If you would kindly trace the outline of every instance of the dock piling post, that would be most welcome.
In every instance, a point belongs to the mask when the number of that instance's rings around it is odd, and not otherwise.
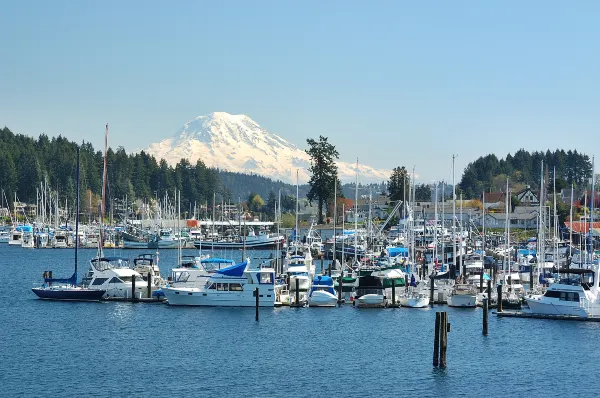
[[[434,278],[432,274],[430,277],[430,303],[433,308],[434,305]]]
[[[502,285],[498,284],[497,287],[497,301],[498,299],[497,308],[497,312],[501,312],[503,311],[502,302]]]
[[[132,294],[131,301],[134,302],[135,302],[135,298],[136,282],[136,275],[133,275],[132,278]]]
[[[483,335],[486,336],[488,335],[488,316],[489,302],[489,298],[484,298],[483,301]]]
[[[433,366],[436,367],[439,365],[439,350],[440,330],[441,316],[441,312],[436,312],[435,322],[434,337],[434,345],[433,362]]]
[[[447,335],[449,330],[448,317],[447,312],[441,312],[441,322],[440,329],[441,327],[440,334],[441,339],[440,346],[440,352],[439,367],[446,368],[447,360],[446,352],[447,350]]]
[[[324,274],[324,256],[322,255],[320,256],[321,268],[321,274]]]
[[[342,306],[343,284],[343,275],[342,273],[339,277],[338,290],[338,306],[340,307]]]
[[[392,306],[395,306],[396,304],[395,287],[395,278],[392,278],[391,282],[392,284]]]
[[[299,281],[298,279],[294,279],[296,280],[295,297],[295,305],[296,307],[300,307],[300,302],[299,285]]]
[[[152,271],[150,271],[148,272],[147,283],[147,298],[149,298],[149,300],[152,296]]]
[[[484,268],[482,268],[481,271],[479,281],[479,293],[482,293],[483,291],[483,280]]]
[[[256,311],[255,318],[256,321],[259,321],[259,289],[258,287],[254,289],[254,295],[256,299],[255,302],[255,307]]]

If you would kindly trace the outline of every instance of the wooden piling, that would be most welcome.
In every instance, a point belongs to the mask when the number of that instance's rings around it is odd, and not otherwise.
[[[136,275],[133,275],[132,278],[132,293],[131,302],[135,302],[135,298],[136,280]]]
[[[255,318],[256,321],[259,321],[259,289],[258,287],[254,289],[255,303],[255,307],[256,311]]]
[[[488,336],[488,316],[489,302],[489,298],[484,298],[483,301],[483,328],[482,332],[484,336]]]
[[[53,279],[53,273],[50,269],[50,271],[48,271],[48,277],[49,279]],[[49,284],[50,288],[52,286],[52,282],[50,280]]]
[[[497,287],[497,312],[501,312],[503,311],[502,304],[502,285],[498,284]]]
[[[298,307],[300,306],[300,302],[299,285],[299,281],[300,280],[296,279],[295,297],[295,306]]]
[[[394,306],[396,305],[395,292],[395,280],[393,277],[391,281],[392,285],[392,306]]]
[[[432,274],[430,277],[430,304],[432,308],[434,305],[434,278]]]
[[[148,271],[147,284],[147,298],[151,298],[152,296],[152,271],[150,271],[149,273]]]
[[[530,263],[529,276],[529,288],[531,292],[533,289],[534,284],[533,273],[533,267]],[[543,273],[543,269],[541,272]]]
[[[441,312],[440,323],[441,323],[440,328],[441,328],[440,333],[441,340],[440,343],[440,351],[439,368],[446,368],[447,361],[447,357],[446,353],[447,349],[447,340],[448,328],[449,328],[447,312]]]
[[[342,297],[343,295],[343,275],[342,273],[339,277],[338,290],[338,306],[340,306],[341,308],[343,301]]]
[[[434,345],[433,362],[433,366],[437,367],[439,364],[439,348],[440,334],[441,312],[436,312],[435,322],[434,337]]]

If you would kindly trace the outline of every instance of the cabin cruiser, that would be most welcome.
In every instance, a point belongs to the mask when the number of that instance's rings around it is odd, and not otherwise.
[[[328,276],[322,276],[318,275],[314,280],[308,296],[308,303],[309,307],[335,307],[338,301],[337,295],[334,289],[334,283],[332,278]]]
[[[284,260],[283,270],[285,275],[289,291],[289,302],[282,301],[283,304],[295,305],[307,302],[312,280],[315,276],[316,270],[315,266],[312,262],[312,256],[310,250],[299,251],[299,249],[295,247],[295,253],[288,252]],[[296,303],[297,290],[300,303]]]
[[[10,239],[10,235],[8,231],[2,230],[0,230],[0,243],[8,243]]]
[[[423,281],[419,281],[418,284],[414,274],[412,274],[410,283],[406,287],[405,292],[401,293],[398,301],[400,305],[404,307],[417,308],[425,308],[429,306],[430,302],[430,295],[427,288],[427,284]]]
[[[66,248],[68,247],[67,240],[67,235],[65,231],[56,231],[54,236],[54,240],[53,247],[56,248]]]
[[[551,284],[543,295],[532,295],[525,297],[526,301],[531,313],[549,315],[568,315],[582,317],[596,316],[600,315],[600,302],[598,270],[598,266],[594,265],[593,269],[576,268],[560,269],[559,274],[566,276],[558,280],[560,281]]]
[[[25,229],[24,228],[22,237],[21,246],[23,248],[33,248],[35,247],[35,243],[33,231],[30,227],[29,229]]]
[[[275,302],[274,284],[275,280],[275,272],[273,268],[265,268],[251,269],[249,260],[229,267],[216,270],[202,287],[164,287],[163,291],[168,300],[169,305],[205,306],[244,307],[254,307],[256,303],[255,289],[258,289],[259,301],[259,307],[273,307]]]
[[[448,306],[453,307],[473,307],[473,308],[477,306],[477,291],[474,285],[462,283],[456,283],[450,294],[449,294],[447,298],[447,302]]]
[[[228,259],[204,257],[190,256],[181,256],[181,262],[179,266],[171,270],[171,274],[168,279],[168,285],[171,287],[201,287],[205,285],[207,280],[216,270],[229,267],[236,263],[232,260]]]
[[[358,285],[355,290],[355,294],[353,303],[356,307],[363,308],[382,308],[387,306],[387,299],[381,279],[371,275],[367,275],[358,278]]]
[[[133,259],[134,265],[133,269],[141,275],[144,281],[148,282],[148,278],[151,278],[152,290],[156,290],[166,285],[165,279],[161,276],[159,267],[158,266],[158,255],[149,253],[147,254],[142,254]]]
[[[12,230],[10,234],[10,238],[8,242],[9,245],[20,246],[22,245],[22,241],[23,231],[22,232],[23,226],[17,226]]]
[[[121,257],[94,257],[90,262],[90,268],[86,275],[82,280],[82,284],[90,289],[105,290],[105,297],[130,298],[134,296],[137,298],[146,297],[148,293],[147,289],[147,285],[140,274],[129,267],[129,260]],[[134,279],[135,281],[135,292],[132,292]]]

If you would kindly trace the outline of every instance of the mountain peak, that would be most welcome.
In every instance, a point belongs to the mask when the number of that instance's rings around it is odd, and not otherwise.
[[[234,172],[252,173],[292,183],[296,183],[296,170],[299,171],[301,181],[306,182],[309,178],[310,157],[305,151],[281,137],[271,133],[262,128],[248,116],[243,114],[233,115],[226,112],[213,112],[208,115],[197,117],[189,121],[170,138],[149,146],[146,152],[158,158],[163,158],[173,166],[183,158],[187,158],[192,164],[201,159],[208,167],[215,167]],[[387,180],[392,171],[375,169],[368,166],[360,166],[361,181],[366,182]],[[354,181],[356,175],[354,163],[337,162],[339,178],[345,181]]]

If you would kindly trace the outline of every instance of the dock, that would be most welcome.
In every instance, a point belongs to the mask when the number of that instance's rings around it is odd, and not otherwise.
[[[492,312],[499,317],[520,318],[548,319],[557,320],[577,321],[592,322],[600,322],[600,317],[594,316],[586,317],[582,317],[571,315],[562,315],[542,314],[538,314],[521,311],[505,311],[501,312]]]

